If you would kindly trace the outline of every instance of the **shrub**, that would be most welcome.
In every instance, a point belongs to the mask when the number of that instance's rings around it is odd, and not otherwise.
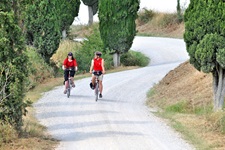
[[[138,21],[142,24],[149,23],[147,22],[151,21],[155,14],[156,13],[152,10],[149,10],[145,8],[142,9],[144,10],[141,10],[138,14]]]
[[[27,47],[27,53],[26,51],[28,58],[28,67],[29,75],[27,83],[27,90],[34,88],[38,83],[42,83],[45,79],[52,77],[53,77],[54,72],[53,70],[43,59],[36,51],[35,48],[29,47]]]
[[[131,51],[128,52],[121,55],[121,64],[123,64],[125,66],[139,66],[143,67],[148,65],[149,63],[149,58],[147,57],[143,54],[139,52]]]
[[[164,14],[162,20],[161,18],[160,25],[161,27],[165,27],[179,23],[177,16],[177,14],[173,13],[171,14]]]

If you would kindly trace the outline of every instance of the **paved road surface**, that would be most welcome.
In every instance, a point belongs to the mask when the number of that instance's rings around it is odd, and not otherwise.
[[[165,122],[153,115],[152,110],[145,106],[146,96],[147,91],[156,83],[162,79],[168,72],[176,67],[181,63],[188,59],[183,40],[162,38],[136,37],[132,49],[143,52],[152,59],[151,65],[140,69],[132,70],[109,74],[104,75],[104,85],[103,98],[97,102],[94,101],[94,93],[89,87],[90,78],[83,79],[76,82],[76,88],[72,90],[72,95],[69,99],[63,94],[63,86],[56,87],[55,89],[44,94],[42,98],[34,105],[36,109],[36,115],[38,119],[43,125],[47,126],[49,133],[55,138],[61,140],[60,144],[58,145],[57,150],[190,150],[195,149],[181,138],[180,135],[167,126]]]

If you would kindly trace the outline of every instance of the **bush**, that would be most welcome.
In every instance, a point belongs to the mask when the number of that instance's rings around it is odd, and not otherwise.
[[[53,70],[43,59],[36,51],[35,48],[29,47],[28,47],[26,52],[28,57],[28,66],[29,74],[28,78],[29,78],[27,82],[28,82],[26,88],[27,86],[27,90],[34,88],[38,83],[42,83],[45,79],[53,77],[54,72]]]
[[[171,14],[164,14],[162,20],[161,18],[160,25],[161,27],[165,27],[179,23],[177,16],[177,14],[173,13]]]
[[[143,54],[139,52],[131,51],[128,52],[121,55],[121,64],[123,64],[125,66],[139,66],[143,67],[148,65],[149,63],[149,58],[147,57]]]
[[[155,14],[156,13],[152,10],[149,10],[145,8],[143,8],[143,10],[138,13],[138,21],[142,24],[149,23],[147,22],[151,21]]]

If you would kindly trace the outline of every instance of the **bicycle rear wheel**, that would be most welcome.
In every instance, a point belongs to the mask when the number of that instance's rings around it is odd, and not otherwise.
[[[97,83],[96,82],[95,93],[95,101],[99,100],[98,99],[99,88],[99,84]]]

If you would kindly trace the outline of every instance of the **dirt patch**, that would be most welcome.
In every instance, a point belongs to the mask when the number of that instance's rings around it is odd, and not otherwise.
[[[153,96],[152,101],[153,102],[157,99],[163,99],[165,100],[167,105],[171,105],[183,100],[188,101],[192,107],[203,106],[208,105],[213,102],[212,101],[213,97],[212,90],[212,78],[210,74],[206,74],[198,71],[187,61],[179,66],[175,69],[171,71],[156,85],[154,89],[155,89],[157,94]]]

